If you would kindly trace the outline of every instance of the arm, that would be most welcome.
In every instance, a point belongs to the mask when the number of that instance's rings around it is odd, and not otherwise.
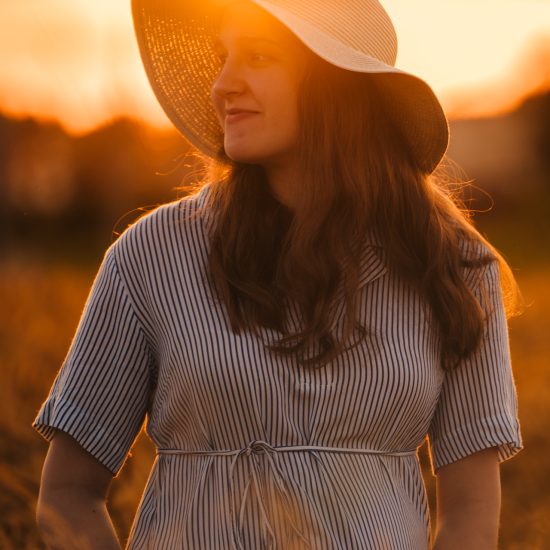
[[[52,550],[77,549],[96,550],[119,550],[121,547],[106,507],[106,499],[113,474],[104,466],[81,447],[72,437],[61,431],[57,431],[53,438],[44,464],[36,516],[38,528],[45,543]]]
[[[497,550],[501,499],[500,476],[497,449],[493,447],[473,454],[441,468],[437,472],[436,486],[437,500],[437,524],[434,550],[461,550],[465,548],[480,550]]]

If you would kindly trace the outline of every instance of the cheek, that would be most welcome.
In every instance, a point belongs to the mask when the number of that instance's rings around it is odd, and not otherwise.
[[[295,132],[298,126],[298,99],[296,91],[293,87],[285,87],[281,86],[276,89],[276,94],[272,93],[270,103],[272,107],[270,111],[270,118],[275,127],[286,133]]]
[[[284,114],[287,123],[297,127],[298,122],[299,100],[299,92],[298,87],[294,79],[289,75],[287,75],[287,79],[283,80],[279,89],[279,95],[281,99],[281,113]]]
[[[297,134],[299,122],[297,101],[286,101],[280,105],[278,120],[275,121],[280,129],[282,135],[287,138],[291,137],[294,138]]]

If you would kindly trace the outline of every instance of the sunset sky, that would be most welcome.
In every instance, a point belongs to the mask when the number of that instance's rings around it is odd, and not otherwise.
[[[116,116],[127,115],[139,118],[158,126],[167,126],[167,120],[157,105],[146,81],[133,34],[129,0],[0,0],[2,15],[0,19],[0,110],[15,115],[33,115],[60,120],[66,128],[76,132],[86,131]],[[470,115],[491,114],[510,107],[514,101],[533,90],[550,86],[550,0],[385,0],[384,4],[394,21],[399,37],[400,47],[397,65],[426,79],[439,95],[451,115]]]

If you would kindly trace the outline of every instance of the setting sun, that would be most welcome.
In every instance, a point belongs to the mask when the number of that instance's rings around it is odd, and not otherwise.
[[[116,116],[131,116],[161,127],[169,124],[150,91],[140,60],[133,32],[129,2],[120,3],[98,0],[92,4],[81,0],[52,0],[48,2],[6,0],[3,5],[3,16],[0,23],[0,110],[13,115],[30,115],[60,120],[66,128],[75,132],[86,131]],[[450,116],[489,114],[506,109],[525,94],[550,85],[550,3],[533,0],[480,0],[473,2],[458,0],[386,0],[384,4],[396,24],[400,46],[397,65],[420,76],[429,82],[441,98]]]

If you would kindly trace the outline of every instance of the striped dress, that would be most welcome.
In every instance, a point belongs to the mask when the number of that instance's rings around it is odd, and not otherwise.
[[[57,428],[71,435],[114,474],[118,474],[143,423],[158,451],[127,542],[127,549],[424,549],[430,548],[430,517],[417,451],[428,436],[433,470],[486,448],[498,446],[499,461],[507,460],[522,448],[516,396],[496,261],[479,270],[464,270],[464,276],[489,314],[481,348],[455,371],[446,374],[440,367],[439,343],[430,311],[417,292],[396,275],[386,263],[381,245],[368,239],[362,252],[358,315],[369,330],[367,339],[319,370],[306,370],[291,357],[282,357],[267,351],[264,344],[281,336],[275,330],[261,329],[258,335],[232,333],[225,308],[217,302],[206,275],[209,227],[213,217],[205,206],[209,185],[196,195],[161,206],[135,223],[108,249],[95,280],[67,356],[33,425],[49,441]],[[332,315],[335,334],[343,329],[344,302],[336,302]],[[296,307],[289,307],[289,326],[298,327],[301,321]],[[483,280],[487,293],[480,290],[479,275]]]

